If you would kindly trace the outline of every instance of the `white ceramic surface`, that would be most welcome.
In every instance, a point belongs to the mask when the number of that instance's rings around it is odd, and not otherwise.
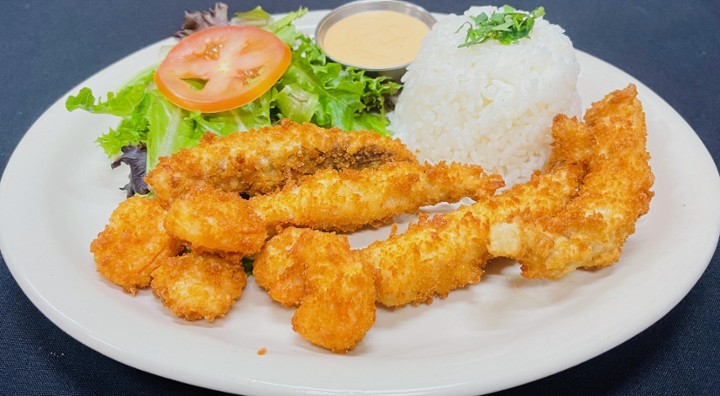
[[[655,194],[649,213],[640,219],[618,264],[596,272],[578,271],[558,281],[536,281],[520,278],[517,264],[493,262],[480,283],[427,305],[391,310],[379,309],[376,323],[363,341],[349,355],[335,355],[310,345],[290,329],[291,310],[276,305],[250,280],[243,297],[226,317],[211,324],[186,322],[171,315],[146,289],[133,298],[97,276],[88,246],[125,194],[117,189],[127,182],[126,169],[113,170],[93,139],[115,124],[117,119],[64,110],[65,96],[48,109],[28,131],[11,158],[0,185],[0,249],[14,277],[33,303],[54,323],[76,339],[99,352],[128,365],[169,378],[209,388],[245,394],[332,393],[388,394],[477,394],[508,388],[555,373],[598,355],[644,330],[674,307],[701,276],[715,250],[720,232],[720,180],[714,161],[690,126],[662,99],[634,78],[595,57],[578,53],[582,69],[579,87],[585,106],[609,92],[635,82],[646,110],[652,168],[656,176]],[[173,41],[167,40],[143,49],[80,83],[99,93],[114,90],[139,70],[159,60],[161,46]],[[388,229],[357,234],[352,240],[355,247],[388,235]],[[297,26],[310,33],[324,12],[310,12]],[[256,352],[267,347],[265,356]]]

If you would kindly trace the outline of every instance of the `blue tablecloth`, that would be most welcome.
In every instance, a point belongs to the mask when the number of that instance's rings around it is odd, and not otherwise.
[[[54,1],[25,1],[5,0],[0,3],[0,59],[0,169],[4,169],[14,148],[35,119],[60,96],[85,78],[138,49],[173,34],[181,22],[183,9],[208,9],[214,1],[178,0],[96,2],[76,0]],[[553,0],[545,3],[548,19],[563,26],[578,48],[615,65],[639,79],[673,106],[697,132],[717,163],[720,153],[720,110],[720,3],[716,0],[670,1],[617,0],[597,1]],[[546,394],[621,395],[720,395],[720,326],[720,268],[717,250],[706,272],[693,289],[669,314],[645,331],[609,352],[553,376],[500,393],[504,395]],[[143,372],[111,360],[74,340],[45,318],[24,295],[3,263],[0,270],[0,394],[17,395],[146,395],[217,394]],[[233,10],[250,9],[259,3],[270,12],[292,11],[303,5],[315,10],[338,6],[342,1],[246,0],[230,2]],[[431,11],[460,13],[471,5],[482,5],[465,0],[441,2],[415,1]],[[521,9],[533,9],[538,3],[520,0],[511,4]]]

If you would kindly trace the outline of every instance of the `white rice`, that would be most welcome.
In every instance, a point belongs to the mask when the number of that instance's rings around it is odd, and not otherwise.
[[[561,28],[542,19],[537,19],[529,38],[521,39],[517,44],[503,45],[494,40],[464,48],[457,47],[464,42],[467,27],[457,30],[472,17],[482,12],[490,15],[496,7],[472,7],[463,16],[451,15],[440,18],[424,41],[417,57],[403,78],[404,87],[391,118],[390,130],[423,160],[431,162],[448,161],[480,164],[489,172],[501,174],[509,185],[528,180],[533,171],[543,166],[549,155],[551,140],[550,129],[553,117],[558,113],[579,116],[580,102],[576,87],[579,67],[572,43]]]

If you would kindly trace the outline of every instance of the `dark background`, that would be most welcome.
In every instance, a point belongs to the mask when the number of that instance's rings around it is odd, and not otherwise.
[[[212,7],[212,0],[112,1],[0,1],[0,159],[0,171],[4,169],[15,146],[38,116],[71,88],[99,70],[145,46],[173,34],[181,24],[184,9],[203,10]],[[547,0],[543,3],[519,0],[509,3],[524,10],[544,5],[547,19],[564,27],[577,48],[618,66],[644,83],[671,104],[690,124],[708,148],[717,164],[720,152],[717,127],[720,122],[720,0],[669,1],[633,1]],[[720,330],[720,286],[719,260],[717,250],[707,271],[681,303],[656,324],[615,349],[556,375],[499,393],[503,395],[547,394],[620,395],[720,395]],[[139,395],[219,394],[145,373],[102,356],[63,333],[34,307],[15,283],[3,262],[0,269],[0,394],[105,395],[116,394]],[[288,12],[302,5],[312,9],[329,9],[343,1],[228,1],[231,10],[246,10],[261,4],[268,12]],[[431,11],[461,13],[471,5],[487,5],[478,1],[414,1]]]

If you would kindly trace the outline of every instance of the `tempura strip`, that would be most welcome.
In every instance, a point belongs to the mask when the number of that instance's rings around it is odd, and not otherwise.
[[[537,218],[519,217],[509,222],[494,224],[491,229],[491,251],[494,255],[514,258],[521,263],[524,276],[532,278],[558,278],[580,267],[601,267],[609,265],[617,261],[627,237],[634,232],[637,219],[647,212],[653,194],[650,190],[654,180],[649,164],[649,155],[646,150],[646,128],[643,110],[634,85],[630,85],[626,89],[614,92],[592,105],[585,115],[585,120],[594,142],[589,167],[589,171],[577,196],[559,214]]]
[[[146,180],[152,192],[160,199],[170,201],[185,193],[195,186],[202,185],[252,196],[271,192],[302,176],[312,174],[321,169],[359,169],[376,166],[388,162],[408,161],[416,162],[414,155],[398,140],[384,137],[370,131],[345,132],[339,129],[325,129],[309,123],[299,124],[286,120],[275,126],[234,133],[225,137],[207,133],[198,146],[182,150],[171,156],[161,158],[157,166],[148,173]]]
[[[433,297],[445,297],[452,290],[476,283],[480,280],[486,261],[491,257],[487,249],[488,237],[488,224],[521,213],[532,216],[557,210],[574,195],[582,173],[582,167],[576,164],[564,164],[543,175],[534,175],[528,183],[515,186],[498,195],[450,213],[438,215],[409,227],[407,231],[383,241],[378,241],[359,251],[358,256],[378,270],[378,284],[377,299],[380,304],[390,307],[431,302]]]
[[[475,200],[485,199],[505,184],[499,175],[487,175],[480,166],[442,163],[433,165],[405,162],[384,164],[371,169],[335,171],[331,169],[323,170],[304,178],[296,185],[291,185],[275,193],[253,197],[248,202],[271,232],[279,226],[291,226],[307,227],[320,230],[350,232],[365,226],[379,226],[389,223],[395,216],[405,213],[416,213],[420,207],[445,202],[457,202],[465,196]]]

